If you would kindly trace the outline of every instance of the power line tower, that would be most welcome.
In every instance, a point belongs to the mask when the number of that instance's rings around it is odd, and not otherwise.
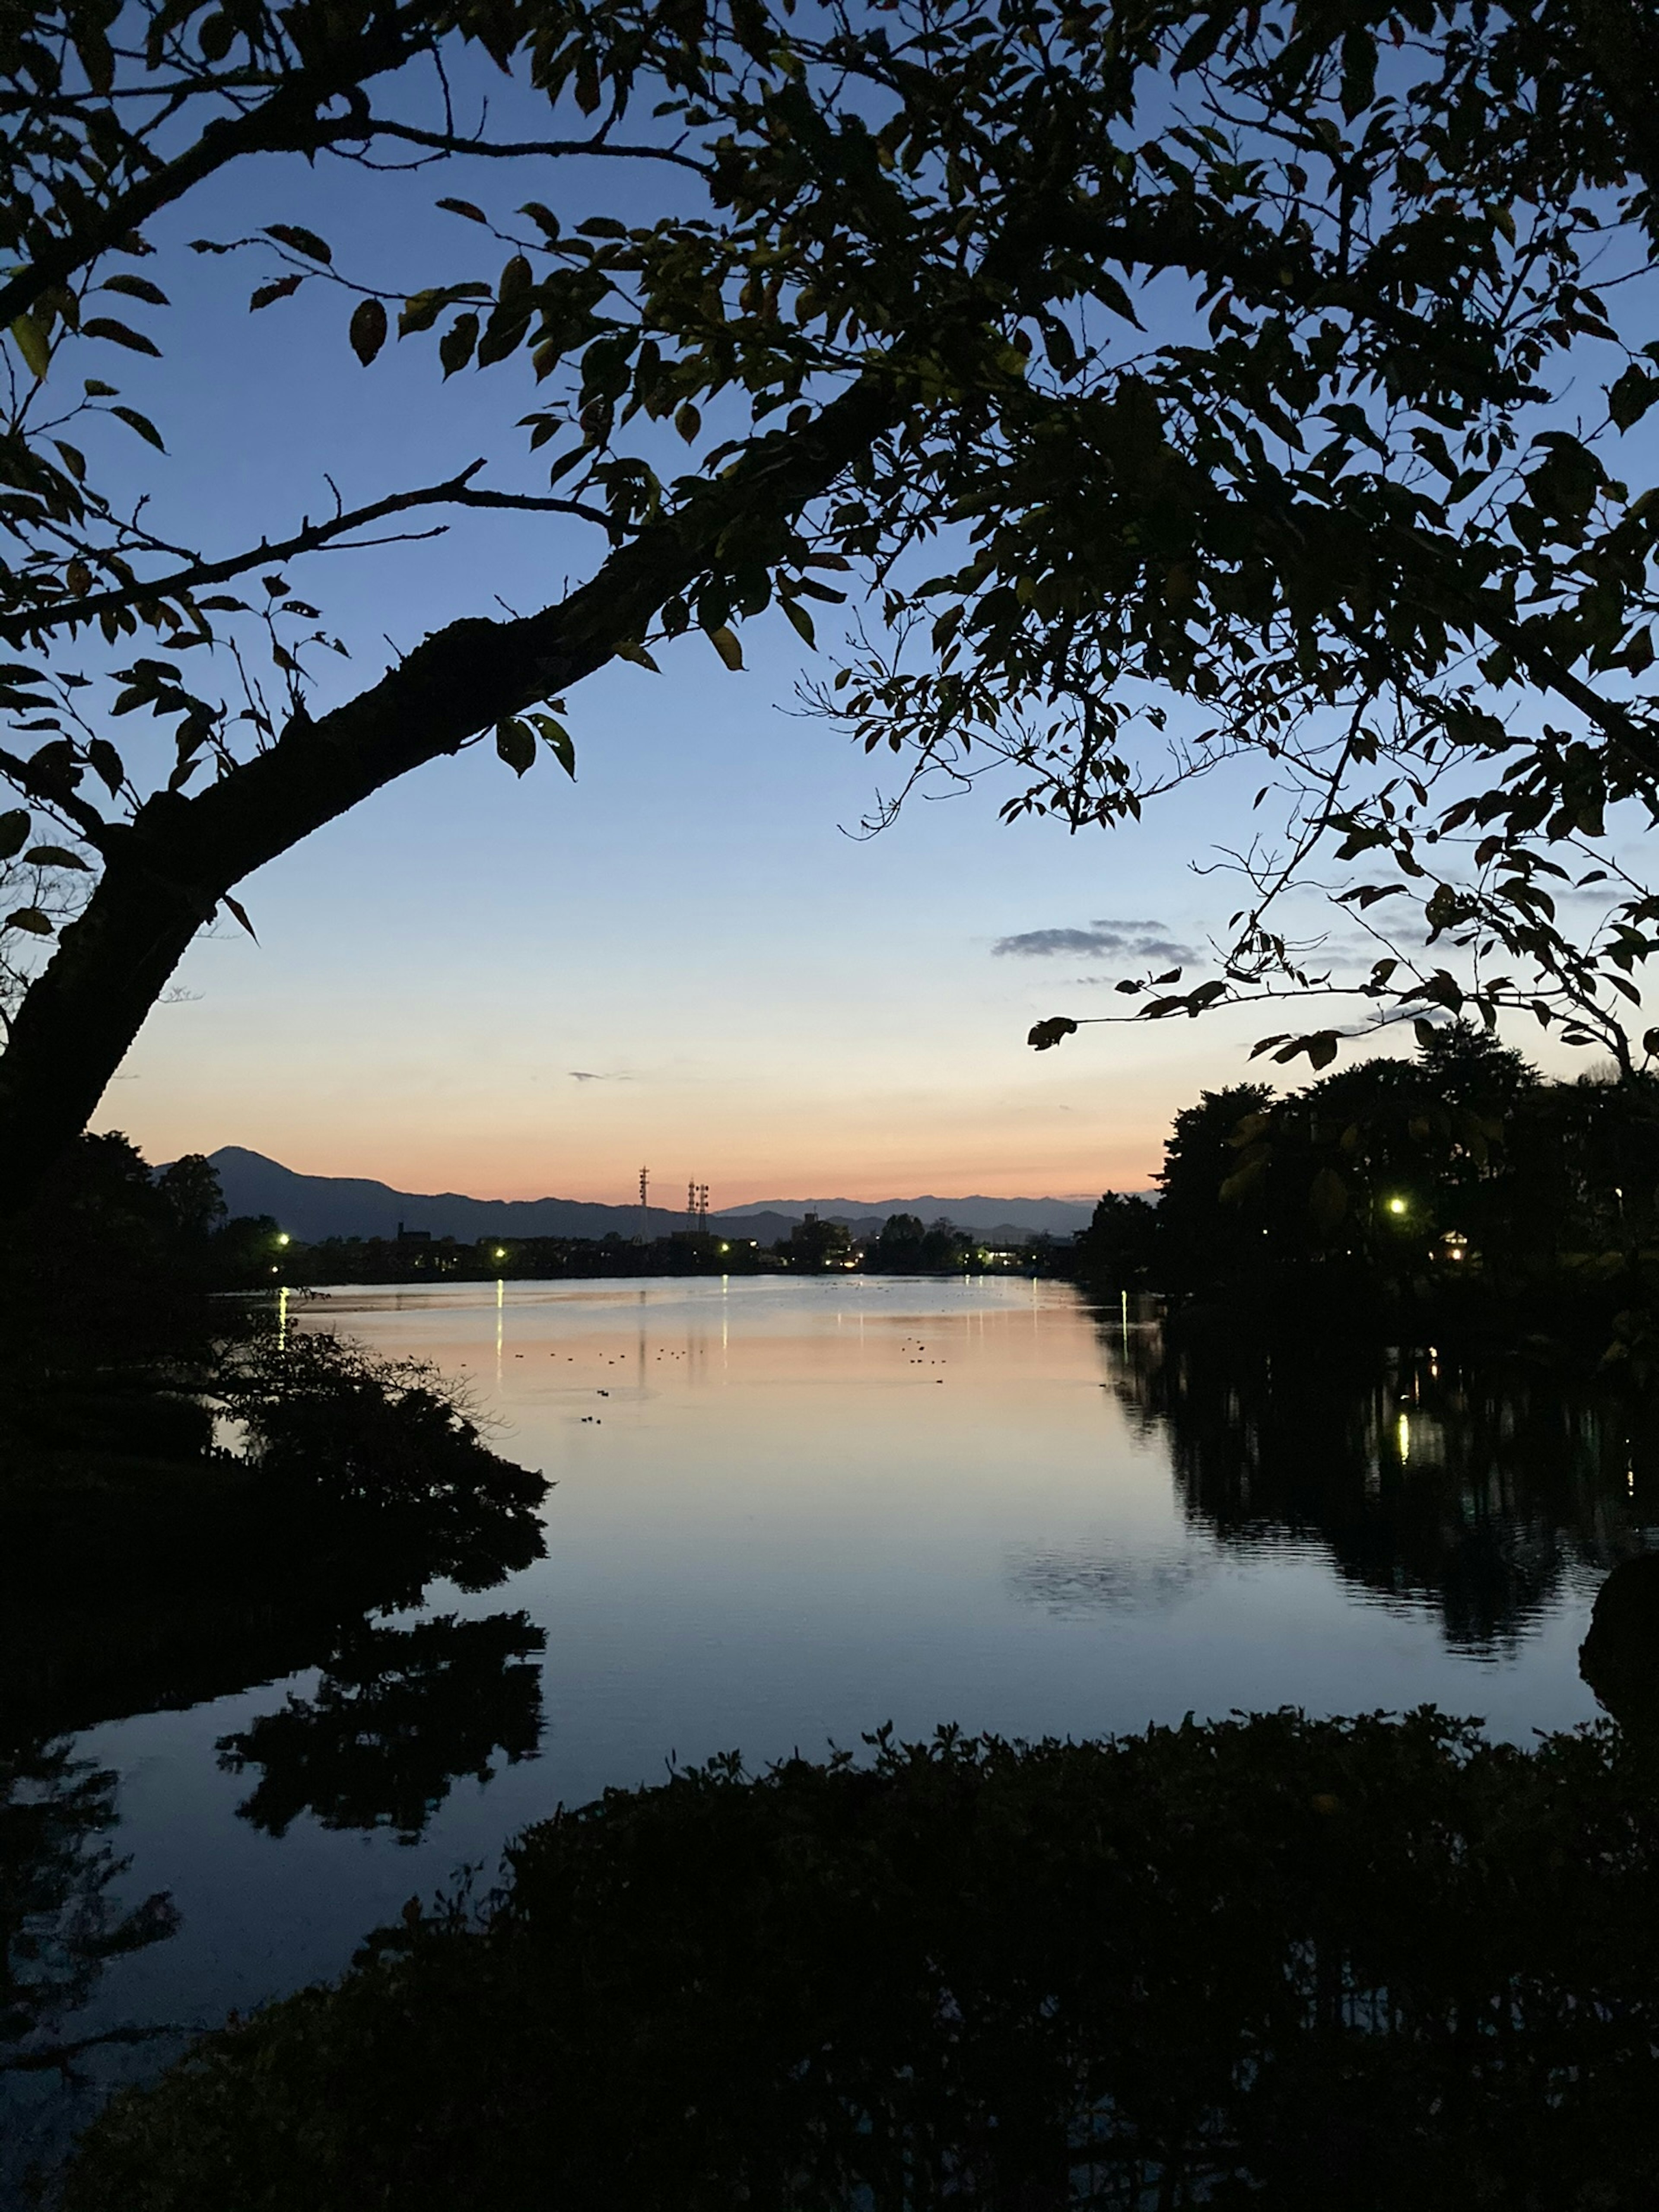
[[[706,1183],[696,1185],[696,1224],[704,1235],[708,1234],[709,1205],[709,1186]]]
[[[641,1246],[650,1243],[648,1213],[648,1199],[649,1168],[642,1165],[639,1173],[639,1198],[641,1218],[640,1231],[637,1241]]]
[[[695,1232],[698,1227],[697,1192],[698,1188],[695,1181],[688,1181],[686,1224],[688,1231]]]

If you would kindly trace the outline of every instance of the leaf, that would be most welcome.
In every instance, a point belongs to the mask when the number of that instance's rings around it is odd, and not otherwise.
[[[92,318],[81,325],[81,336],[106,339],[131,349],[158,359],[161,357],[159,347],[149,338],[114,319],[101,316]]]
[[[62,457],[71,475],[79,482],[85,482],[87,469],[86,458],[80,449],[64,441],[54,439],[52,442]]]
[[[25,864],[65,868],[80,872],[89,872],[89,863],[69,849],[49,844],[44,844],[30,849],[23,854]]]
[[[284,224],[267,226],[265,234],[312,259],[326,265],[331,265],[332,255],[330,246],[316,234],[303,227]]]
[[[250,312],[256,312],[284,297],[291,296],[306,280],[305,272],[295,272],[257,288],[250,297]]]
[[[1258,1154],[1223,1181],[1217,1194],[1223,1203],[1233,1205],[1247,1195],[1261,1183],[1267,1171],[1269,1158],[1268,1149],[1265,1146]]]
[[[524,720],[511,718],[497,725],[495,734],[496,749],[499,757],[521,778],[534,763],[536,757],[536,737]]]
[[[683,403],[676,411],[673,420],[675,428],[687,443],[694,441],[701,429],[702,419],[700,411],[695,404],[689,400]]]
[[[99,738],[92,740],[87,749],[90,765],[114,797],[119,794],[125,778],[124,764],[117,750],[108,740]]]
[[[1075,1033],[1079,1026],[1076,1021],[1064,1017],[1055,1017],[1037,1022],[1028,1033],[1027,1043],[1036,1051],[1043,1051],[1054,1048],[1067,1036]]]
[[[1633,362],[1609,389],[1607,395],[1610,418],[1621,432],[1634,425],[1659,398],[1659,380]]]
[[[9,860],[21,851],[27,841],[31,829],[31,816],[26,809],[13,809],[0,814],[0,860]]]
[[[654,673],[660,672],[657,663],[643,646],[635,642],[617,644],[615,649],[617,656]]]
[[[460,315],[439,342],[439,356],[446,380],[464,368],[471,358],[477,343],[479,328],[479,317],[475,313],[469,313]]]
[[[149,418],[136,410],[123,404],[118,404],[110,408],[108,411],[125,422],[149,444],[164,453],[167,450],[161,434]]]
[[[566,729],[550,715],[537,713],[530,718],[561,765],[574,782],[576,773],[576,761],[574,743]]]
[[[744,664],[740,642],[728,625],[721,624],[710,629],[707,634],[727,668],[734,672],[743,671]]]
[[[26,313],[16,318],[10,326],[11,335],[26,365],[37,380],[45,380],[50,362],[51,348],[43,331],[33,317]]]
[[[49,937],[54,934],[54,927],[49,917],[38,908],[26,907],[13,911],[0,926],[0,929],[18,929],[32,934]]]
[[[1330,1237],[1346,1213],[1348,1203],[1347,1186],[1334,1170],[1328,1167],[1318,1170],[1310,1187],[1308,1203],[1310,1216],[1316,1233],[1324,1241]]]
[[[109,278],[98,289],[123,295],[152,305],[166,307],[171,304],[167,295],[150,280],[126,272],[121,272]]]
[[[257,934],[246,912],[239,901],[227,892],[222,895],[222,902],[252,939],[258,944]]]
[[[388,319],[385,306],[378,299],[364,299],[354,310],[349,327],[349,342],[362,365],[368,367],[373,362],[383,345],[388,332]]]
[[[86,562],[77,556],[68,563],[64,572],[65,586],[75,598],[84,598],[90,592],[93,583],[92,572]]]
[[[453,212],[477,223],[488,226],[489,219],[482,210],[471,202],[453,198],[441,198],[435,204],[438,208]]]
[[[1353,121],[1374,100],[1377,52],[1375,38],[1363,29],[1348,32],[1342,42],[1340,100],[1345,119]]]
[[[97,379],[84,380],[83,389],[88,398],[114,398],[118,396],[118,389]]]
[[[204,58],[210,63],[223,60],[237,35],[235,24],[228,14],[221,11],[207,15],[197,31],[198,46]]]

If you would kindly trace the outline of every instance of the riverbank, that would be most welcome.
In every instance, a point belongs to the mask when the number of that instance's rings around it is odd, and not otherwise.
[[[733,2203],[1023,2205],[1264,2203],[1280,2212],[1645,2205],[1659,2185],[1650,2112],[1659,2085],[1659,1935],[1647,1906],[1659,1868],[1659,1793],[1650,1754],[1604,1728],[1517,1749],[1427,1711],[1401,1719],[1309,1721],[1288,1712],[1103,1742],[1022,1746],[955,1734],[902,1747],[884,1730],[864,1762],[792,1760],[750,1779],[733,1759],[541,1822],[511,1847],[507,1887],[483,1905],[417,1906],[370,1939],[350,1972],[210,2036],[154,2090],[121,2097],[94,2129],[65,2185],[64,2212],[211,2212],[255,2202],[270,2212],[434,2212],[457,2204],[722,2212]]]

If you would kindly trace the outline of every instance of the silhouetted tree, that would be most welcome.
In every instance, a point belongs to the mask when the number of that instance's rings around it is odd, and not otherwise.
[[[563,695],[619,657],[639,664],[694,629],[734,668],[741,621],[776,605],[806,641],[848,573],[872,585],[883,625],[823,702],[909,778],[1012,764],[1011,811],[1111,823],[1230,756],[1263,763],[1291,877],[1362,859],[1382,880],[1346,886],[1396,945],[1356,986],[1386,1010],[1529,1007],[1629,1060],[1617,992],[1650,947],[1647,891],[1609,871],[1606,915],[1554,905],[1555,850],[1616,842],[1617,802],[1659,799],[1659,741],[1650,696],[1652,506],[1631,430],[1658,395],[1640,284],[1597,284],[1651,256],[1659,159],[1650,123],[1659,35],[1636,0],[1315,11],[1242,0],[1060,12],[960,0],[828,16],[745,0],[704,8],[419,0],[390,9],[141,0],[117,38],[100,7],[32,0],[0,15],[0,329],[7,331],[0,699],[14,726],[0,770],[91,895],[66,928],[44,904],[13,908],[3,932],[43,955],[0,1054],[0,1206],[15,1211],[80,1130],[194,935],[249,874],[413,769],[487,738],[516,775],[546,751],[572,769]],[[374,374],[392,331],[444,375],[489,374],[527,445],[526,468],[495,484],[459,459],[311,518],[250,514],[238,541],[210,545],[101,472],[111,434],[149,469],[195,431],[185,404],[152,423],[112,381],[131,353],[156,355],[188,241],[191,295],[246,267],[273,331],[296,292],[334,302],[341,343]],[[313,556],[465,510],[541,514],[592,530],[594,551],[562,596],[507,617],[470,606],[336,705],[317,698],[308,669],[332,643]],[[307,224],[276,219],[252,238],[191,238],[270,155],[371,166],[425,208],[441,161],[462,246],[422,283],[393,204],[340,252]],[[1242,994],[1324,988],[1276,927],[1286,870],[1248,853],[1237,937],[1215,978],[1127,977],[1146,1014],[1193,1014]],[[527,137],[503,141],[457,117],[453,88],[489,64],[512,79]],[[1611,345],[1605,414],[1549,411],[1589,336]],[[284,477],[324,483],[331,412]],[[286,356],[290,387],[307,378],[311,322]],[[933,537],[953,550],[939,568],[903,556]],[[1335,1032],[1283,1040],[1322,1065]],[[165,758],[126,733],[160,722]]]

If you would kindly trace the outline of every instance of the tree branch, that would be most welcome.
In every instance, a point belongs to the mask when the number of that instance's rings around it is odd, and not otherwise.
[[[400,67],[431,41],[430,10],[412,3],[384,18],[370,17],[370,27],[341,45],[320,62],[298,70],[260,105],[233,118],[219,118],[207,124],[193,145],[89,212],[84,221],[45,247],[0,287],[0,328],[6,328],[51,289],[141,228],[143,223],[223,166],[252,152],[311,152],[341,137],[362,137],[368,125],[360,86],[368,79]],[[337,120],[322,121],[318,112],[330,100],[351,97],[351,112]]]
[[[335,539],[392,515],[435,504],[567,514],[587,521],[614,535],[617,525],[602,510],[570,500],[473,489],[469,480],[486,464],[482,459],[443,483],[393,495],[315,525],[307,523],[287,540],[270,543],[216,562],[201,562],[156,579],[138,580],[131,586],[57,602],[35,612],[0,617],[0,635],[21,641],[46,631],[94,620],[100,614],[137,603],[169,599],[232,578],[264,564],[296,557],[328,547]]]
[[[662,161],[684,167],[706,179],[711,173],[708,166],[689,155],[671,149],[636,144],[618,144],[602,138],[499,143],[428,131],[415,126],[386,120],[374,120],[365,135],[373,137],[389,137],[449,154],[492,158],[589,156]]]
[[[901,385],[878,365],[800,429],[758,436],[729,472],[695,485],[678,509],[612,552],[592,578],[554,606],[514,620],[462,619],[428,638],[365,692],[316,721],[296,715],[271,748],[230,770],[193,799],[163,791],[147,801],[131,823],[105,830],[106,868],[90,900],[20,1005],[0,1066],[0,1214],[27,1203],[45,1170],[85,1124],[194,935],[234,884],[388,783],[585,677],[640,640],[667,598],[693,590],[702,577],[777,562],[793,545],[797,516],[832,487],[902,415]]]

